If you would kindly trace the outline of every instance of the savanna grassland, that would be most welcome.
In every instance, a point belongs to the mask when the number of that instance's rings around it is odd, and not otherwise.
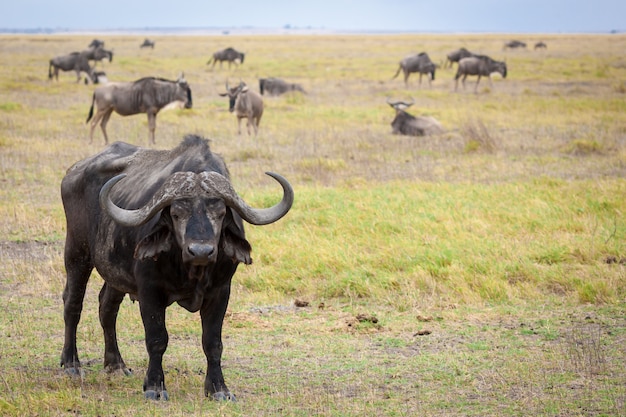
[[[626,416],[626,35],[308,35],[154,36],[155,50],[139,50],[144,35],[63,35],[4,35],[0,39],[0,414],[7,416],[278,416]],[[147,361],[138,306],[126,299],[120,310],[119,349],[134,373],[131,377],[105,374],[102,365],[103,340],[96,311],[101,279],[93,272],[77,339],[85,373],[82,378],[69,378],[58,365],[62,345],[65,220],[58,187],[68,166],[104,148],[104,140],[99,128],[91,145],[86,121],[94,86],[76,82],[74,73],[61,73],[58,82],[48,80],[48,60],[54,56],[84,49],[96,36],[115,52],[113,61],[98,64],[111,81],[130,81],[150,75],[173,79],[183,72],[193,91],[192,110],[165,110],[157,116],[156,148],[174,148],[188,132],[205,136],[228,163],[236,190],[255,207],[272,205],[281,192],[264,171],[282,173],[293,184],[297,198],[291,212],[277,224],[247,228],[255,262],[237,272],[224,329],[224,373],[238,403],[217,403],[203,398],[204,363],[199,318],[174,305],[168,311],[169,347],[164,360],[170,402],[146,402],[140,392]],[[441,65],[447,53],[462,46],[508,63],[507,79],[482,80],[474,95],[475,76],[455,93],[454,69],[439,67],[432,87],[413,74],[406,89],[401,78],[392,79],[401,57],[424,50]],[[307,92],[267,98],[259,136],[236,135],[236,122],[220,92],[242,79],[258,92],[258,78],[272,76],[300,83]],[[409,113],[436,117],[447,132],[433,137],[392,136],[390,124],[394,114],[386,99],[415,100]],[[113,114],[107,128],[110,139],[148,146],[146,115],[123,117]],[[210,69],[206,64],[212,52],[229,46],[247,53],[243,66]],[[530,44],[527,50],[502,51],[503,42],[517,38]],[[542,39],[549,49],[534,51],[531,46]]]

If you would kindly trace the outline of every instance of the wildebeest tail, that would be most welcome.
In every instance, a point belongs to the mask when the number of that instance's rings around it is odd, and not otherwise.
[[[242,65],[244,61],[244,58],[245,54],[243,53],[240,54],[241,60]]]
[[[264,95],[264,89],[265,79],[259,79],[259,84],[260,94],[263,95]]]
[[[433,64],[431,76],[431,80],[435,80],[435,78],[436,66],[434,65]]]
[[[92,102],[91,106],[86,122],[87,123],[89,122],[93,115],[94,106],[95,100],[95,91],[92,97]]]
[[[52,68],[53,64],[51,59],[49,62],[49,79],[52,79],[53,75],[52,74]]]
[[[399,75],[399,74],[402,68],[402,65],[400,64],[397,71],[393,77],[391,78],[394,79]]]

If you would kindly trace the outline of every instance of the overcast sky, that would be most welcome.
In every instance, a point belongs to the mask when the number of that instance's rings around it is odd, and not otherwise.
[[[626,29],[626,0],[304,0],[90,0],[5,0],[0,15],[0,29],[59,29],[84,30],[162,28],[281,28],[289,25],[293,28],[310,28],[334,30],[481,32],[539,32],[544,33],[621,31]]]

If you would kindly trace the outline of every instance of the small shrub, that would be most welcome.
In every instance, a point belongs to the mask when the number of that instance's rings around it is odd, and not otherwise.
[[[497,147],[495,140],[481,120],[467,121],[461,129],[462,136],[465,140],[465,152],[468,153],[482,151],[490,153],[495,151]]]

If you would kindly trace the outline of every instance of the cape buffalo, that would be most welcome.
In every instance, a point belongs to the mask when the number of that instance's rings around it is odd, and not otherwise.
[[[400,101],[394,102],[386,101],[396,112],[396,116],[391,124],[393,134],[398,134],[412,136],[422,136],[443,133],[444,129],[438,121],[432,117],[428,116],[413,116],[404,110],[414,104],[414,102],[409,103]]]
[[[227,61],[229,65],[230,70],[232,62],[236,65],[238,65],[236,61],[239,60],[242,65],[244,61],[244,53],[237,51],[231,47],[226,48],[226,49],[215,52],[212,57],[207,63],[207,65],[213,62],[212,69],[214,69],[215,65],[219,60],[220,64],[220,68],[222,68],[223,61]]]
[[[454,51],[447,54],[446,61],[444,65],[444,68],[449,67],[451,68],[453,63],[458,63],[461,59],[466,57],[473,56],[474,54],[462,46],[460,49]]]
[[[306,93],[300,84],[293,83],[289,83],[279,78],[271,77],[269,78],[263,78],[259,79],[260,94],[264,95],[266,91],[268,95],[273,96],[278,96],[290,91],[298,91],[306,94]]]
[[[458,87],[458,79],[463,76],[462,82],[465,89],[465,80],[468,75],[477,75],[478,77],[474,90],[476,93],[481,76],[486,76],[489,80],[490,86],[493,87],[491,76],[492,73],[497,72],[501,74],[504,79],[507,75],[507,67],[505,62],[496,61],[485,55],[475,55],[475,56],[464,58],[460,60],[455,78],[455,92]]]
[[[97,111],[91,123],[90,134],[90,144],[93,140],[93,135],[96,125],[100,124],[106,143],[108,143],[108,137],[106,131],[106,126],[113,111],[123,116],[146,113],[148,118],[149,136],[149,142],[155,144],[156,115],[162,108],[175,101],[185,102],[185,108],[192,108],[191,90],[182,74],[177,81],[173,81],[152,77],[142,78],[133,82],[115,82],[96,88],[93,94],[91,107],[86,122],[90,121],[93,115],[94,103],[97,107]]]
[[[255,137],[258,133],[258,129],[264,108],[262,97],[257,93],[251,90],[243,81],[238,86],[230,88],[226,82],[226,93],[219,93],[220,96],[225,96],[229,97],[229,112],[235,112],[238,123],[238,134],[241,134],[241,119],[247,118],[247,131],[250,136],[250,125],[254,128]]]
[[[97,77],[94,73],[93,69],[89,64],[87,55],[83,52],[74,52],[67,55],[57,56],[49,61],[49,78],[50,80],[54,78],[58,81],[59,70],[66,71],[75,71],[78,83],[80,80],[80,73],[85,72],[90,81],[94,83],[98,83]]]
[[[77,344],[77,331],[88,281],[94,266],[104,281],[99,297],[99,319],[104,332],[104,369],[131,374],[119,351],[116,332],[117,313],[125,294],[138,301],[145,332],[145,344],[149,358],[143,386],[146,399],[167,400],[169,396],[165,384],[162,359],[168,345],[168,333],[166,329],[166,308],[175,302],[190,312],[200,312],[202,327],[202,345],[207,361],[204,394],[218,400],[236,400],[225,383],[221,367],[223,322],[229,299],[232,277],[240,263],[251,264],[251,247],[245,236],[243,221],[256,225],[266,225],[277,221],[290,211],[294,197],[293,189],[287,180],[277,174],[268,172],[283,188],[283,199],[271,208],[252,208],[234,191],[224,160],[209,149],[208,141],[197,136],[187,136],[179,146],[171,150],[150,150],[117,141],[99,153],[74,164],[61,182],[61,194],[67,222],[65,250],[66,284],[63,292],[65,337],[60,363],[70,375],[81,375]]]
[[[408,86],[408,80],[410,73],[416,72],[420,73],[419,84],[421,87],[422,75],[424,74],[428,74],[429,86],[435,78],[436,65],[431,60],[427,53],[423,52],[416,55],[407,56],[399,63],[399,67],[396,73],[391,79],[395,79],[399,74],[402,69],[403,72],[405,85]]]

